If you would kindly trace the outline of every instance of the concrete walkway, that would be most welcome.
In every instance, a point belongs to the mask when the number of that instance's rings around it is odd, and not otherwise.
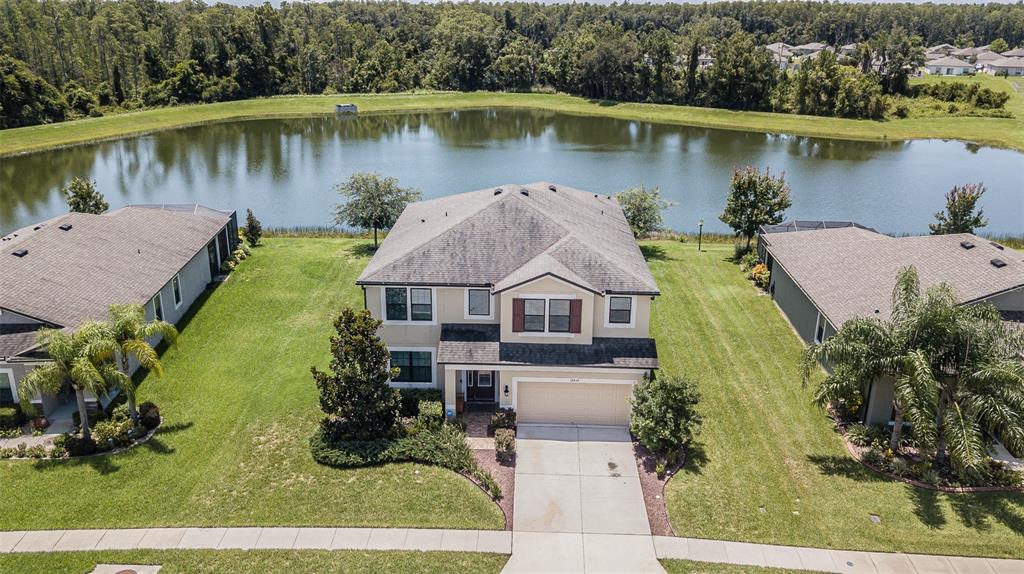
[[[351,549],[485,552],[509,554],[511,550],[511,533],[506,531],[396,528],[308,528],[286,527],[235,527],[231,528],[172,528],[19,531],[0,532],[0,553],[140,549],[319,549],[324,550]]]
[[[0,532],[0,553],[26,552],[152,549],[309,549],[332,550],[344,549],[488,552],[514,555],[508,562],[520,572],[663,572],[657,562],[635,561],[636,556],[648,556],[647,549],[653,546],[659,559],[675,559],[839,573],[892,574],[1018,574],[1024,572],[1024,560],[1015,560],[832,550],[697,539],[637,535],[556,533],[394,528],[340,528],[236,527],[232,528],[178,528],[12,531]],[[584,550],[582,562],[576,553],[578,540]]]

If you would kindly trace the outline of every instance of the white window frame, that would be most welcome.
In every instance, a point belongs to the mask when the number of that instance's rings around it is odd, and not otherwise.
[[[162,290],[157,292],[151,300],[153,313],[153,319],[158,320],[166,321],[166,316],[164,303],[162,299]],[[158,317],[156,308],[157,308],[156,302],[159,297],[161,313],[162,317]]]
[[[175,301],[175,311],[182,306],[184,300],[179,273],[175,274],[171,281],[172,296]]]
[[[416,347],[394,346],[388,346],[389,355],[388,366],[391,369],[390,352],[394,351],[401,352],[429,352],[431,365],[431,382],[401,382],[389,380],[389,384],[393,387],[398,388],[435,388],[437,385],[437,372],[436,349],[432,347]]]
[[[512,334],[527,337],[556,337],[573,338],[582,334],[582,308],[581,311],[581,333],[561,332],[555,332],[549,331],[549,316],[550,299],[555,299],[574,300],[580,298],[573,294],[544,294],[522,293],[514,293],[512,299],[540,299],[544,300],[545,309],[544,318],[544,331],[525,331],[525,323],[523,331]],[[570,319],[570,329],[571,327],[571,317]]]
[[[464,291],[464,318],[467,320],[494,320],[495,300],[495,295],[486,288],[466,288]],[[470,292],[475,290],[478,291],[487,291],[489,294],[489,315],[470,315]]]
[[[637,304],[638,298],[636,295],[609,294],[605,296],[604,307],[604,328],[623,328],[632,329],[636,327]],[[631,299],[630,308],[630,323],[614,323],[610,322],[611,300],[612,297],[619,297]]]
[[[816,322],[812,338],[815,344],[821,344],[825,337],[825,332],[827,329],[828,322],[820,312],[817,312]],[[819,326],[820,328],[821,337],[819,339]]]
[[[380,286],[380,299],[381,319],[384,325],[422,325],[426,326],[437,325],[438,315],[439,313],[437,291],[435,287],[415,286],[387,285]],[[411,289],[429,289],[431,293],[431,321],[415,320],[411,320],[412,307],[411,294]],[[387,318],[387,308],[386,293],[388,288],[393,289],[406,289],[406,320],[391,320]]]
[[[13,398],[13,402],[16,404],[20,402],[20,397],[19,397],[17,384],[13,369],[0,369],[0,374],[6,374],[10,383],[11,390]]]

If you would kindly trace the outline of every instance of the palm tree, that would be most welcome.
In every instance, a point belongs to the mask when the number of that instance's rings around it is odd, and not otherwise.
[[[91,439],[85,396],[86,391],[98,398],[111,387],[123,384],[124,375],[110,362],[116,350],[116,344],[107,337],[107,331],[101,323],[87,322],[70,335],[58,329],[43,329],[37,334],[38,341],[46,350],[50,361],[31,370],[19,385],[19,399],[27,410],[32,410],[31,400],[38,394],[55,394],[61,391],[65,383],[69,384],[76,393],[77,405],[80,417],[83,437]]]
[[[159,378],[163,375],[162,366],[157,353],[147,340],[159,335],[172,344],[177,338],[178,332],[172,324],[161,320],[145,321],[145,312],[143,306],[136,304],[109,306],[109,336],[116,343],[121,372],[125,375],[118,389],[125,393],[128,402],[129,412],[133,420],[138,421],[138,414],[135,399],[135,386],[130,377],[129,368],[129,357],[134,357],[140,366],[155,373]]]
[[[831,364],[835,370],[815,389],[815,401],[822,406],[842,400],[863,399],[862,390],[871,382],[883,377],[892,378],[894,385],[894,426],[890,446],[895,452],[899,450],[904,421],[912,423],[919,442],[931,445],[935,405],[938,399],[938,391],[932,373],[930,358],[943,332],[944,319],[940,310],[950,302],[952,293],[948,286],[935,288],[922,297],[917,273],[913,266],[900,270],[892,295],[892,313],[889,321],[871,317],[852,319],[843,324],[834,336],[805,350],[803,364],[803,379],[806,385],[814,365],[820,362]]]

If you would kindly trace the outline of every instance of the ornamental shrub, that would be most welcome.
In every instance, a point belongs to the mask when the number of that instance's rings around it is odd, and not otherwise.
[[[420,430],[437,430],[443,425],[445,417],[443,406],[440,401],[420,401],[418,410],[419,412],[416,418],[416,427]]]
[[[635,386],[632,400],[631,431],[641,444],[658,457],[666,460],[671,466],[676,463],[679,452],[691,442],[699,430],[702,420],[697,408],[700,397],[695,383],[685,378],[660,372],[653,378],[646,378]]]
[[[510,463],[514,458],[516,451],[516,444],[515,431],[507,428],[500,428],[495,431],[494,437],[496,454],[496,459],[501,462]]]
[[[419,413],[419,404],[423,401],[442,401],[442,391],[439,389],[403,388],[399,390],[400,396],[400,416],[405,417],[416,417]]]
[[[161,421],[159,408],[153,403],[149,401],[147,401],[138,406],[139,414],[139,422],[148,430],[152,430],[158,427]]]
[[[758,263],[748,272],[748,278],[753,281],[757,287],[763,290],[767,290],[770,283],[770,273],[767,267],[764,263]]]
[[[251,247],[255,247],[259,245],[261,237],[263,233],[261,223],[255,216],[251,209],[247,209],[246,220],[246,224],[242,231],[246,240]]]
[[[114,419],[98,422],[92,430],[92,435],[99,450],[109,450],[129,444],[133,438],[134,432],[134,422],[129,418]]]
[[[7,428],[18,427],[22,422],[22,416],[20,408],[16,406],[11,406],[9,407],[0,407],[0,428]]]
[[[517,425],[516,412],[510,408],[500,408],[491,417],[489,425],[489,432],[495,433],[497,429],[516,429]]]

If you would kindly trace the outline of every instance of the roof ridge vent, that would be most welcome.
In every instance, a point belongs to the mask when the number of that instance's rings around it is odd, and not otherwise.
[[[975,246],[973,242],[966,240],[960,242],[960,246],[964,249],[968,250],[974,248]]]
[[[20,258],[25,256],[28,254],[28,250],[23,248],[24,249],[19,249],[11,253],[13,255]]]
[[[528,197],[529,195],[529,190],[526,188],[522,188],[519,190],[521,195]]]
[[[994,258],[990,260],[990,264],[997,268],[1001,268],[1006,266],[1007,264],[1006,262],[1001,259],[997,258]]]

